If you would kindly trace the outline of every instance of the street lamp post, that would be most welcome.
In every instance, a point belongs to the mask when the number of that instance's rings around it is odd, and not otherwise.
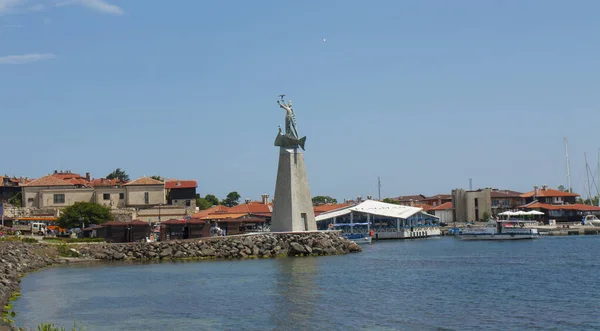
[[[162,204],[159,204],[158,206],[159,208],[159,212],[158,221],[160,224],[161,220],[161,208]]]

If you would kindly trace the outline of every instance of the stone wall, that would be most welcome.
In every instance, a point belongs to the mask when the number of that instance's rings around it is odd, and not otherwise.
[[[357,244],[342,237],[336,231],[326,232],[282,233],[255,234],[226,237],[218,237],[179,241],[173,241],[149,243],[109,244],[90,244],[74,246],[78,253],[87,258],[93,258],[103,260],[148,260],[171,259],[201,259],[261,257],[265,258],[281,256],[316,255],[335,255],[363,251]]]
[[[15,241],[0,241],[0,310],[3,310],[8,301],[13,294],[19,292],[19,279],[23,274],[56,263],[57,251],[55,247],[49,247],[36,244],[32,244]]]
[[[12,206],[14,205],[4,204],[3,206],[4,216],[14,218],[26,217],[39,216],[52,216],[57,217],[58,213],[56,209],[52,208],[44,208],[26,207]]]

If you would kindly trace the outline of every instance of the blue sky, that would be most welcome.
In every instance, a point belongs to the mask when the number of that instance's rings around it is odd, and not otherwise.
[[[308,136],[305,157],[312,195],[331,195],[340,199],[377,194],[377,176],[382,178],[382,197],[422,193],[430,195],[467,187],[471,177],[474,187],[494,187],[527,191],[535,184],[566,185],[563,137],[568,136],[573,188],[580,193],[585,176],[584,151],[595,170],[599,141],[600,107],[600,19],[600,1],[351,1],[236,1],[0,0],[0,96],[2,156],[2,174],[39,177],[59,168],[102,177],[118,166],[134,177],[149,175],[198,180],[198,192],[222,196],[235,189],[245,198],[258,199],[263,192],[273,195],[279,151],[272,144],[285,115],[275,102],[283,92],[293,101],[300,134]]]

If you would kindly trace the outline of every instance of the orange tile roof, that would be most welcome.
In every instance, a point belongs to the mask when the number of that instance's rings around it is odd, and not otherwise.
[[[89,182],[86,180],[82,178],[72,178],[64,180],[74,185],[87,186],[89,186]]]
[[[200,219],[204,217],[213,213],[220,212],[228,212],[230,208],[222,205],[217,205],[204,210],[199,211],[199,212],[192,215],[192,218],[196,219]]]
[[[429,209],[435,211],[438,210],[448,210],[453,208],[453,206],[452,202],[447,202],[433,208]]]
[[[428,211],[433,209],[434,207],[430,205],[426,204],[420,204],[416,203],[412,205],[412,207],[421,208],[425,211]]]
[[[260,202],[251,202],[249,203],[245,203],[229,208],[229,212],[235,213],[242,212],[254,214],[265,214],[272,213],[272,204],[264,204]]]
[[[543,189],[538,189],[537,196],[538,197],[575,197],[579,196],[579,194],[561,191],[547,188],[545,189],[541,188]],[[520,195],[520,197],[525,198],[534,197],[535,195],[535,191],[531,191]]]
[[[163,185],[165,184],[161,181],[156,180],[150,177],[142,177],[140,178],[135,180],[131,182],[124,184],[125,186],[144,185]]]
[[[197,184],[196,180],[178,180],[174,179],[176,180],[166,180],[165,183],[165,188],[168,189],[190,188],[196,188]]]
[[[68,172],[60,172],[58,173],[53,173],[52,176],[65,180],[67,180],[77,178],[83,178],[80,174]]]
[[[52,175],[48,175],[35,180],[34,180],[24,186],[32,187],[51,186],[74,186],[73,184],[64,180],[59,178]]]
[[[519,208],[534,209],[559,210],[564,210],[587,211],[600,211],[600,207],[576,203],[578,204],[556,205],[541,203],[536,201],[532,203],[522,206]]]
[[[341,203],[339,204],[325,204],[314,206],[313,209],[315,216],[317,216],[323,213],[343,208],[347,207],[351,205],[350,203]]]
[[[239,218],[245,216],[247,216],[247,213],[212,213],[203,217],[200,217],[200,219],[216,220],[227,219],[232,219]]]

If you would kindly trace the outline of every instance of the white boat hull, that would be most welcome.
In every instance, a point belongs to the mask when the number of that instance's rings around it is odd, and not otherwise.
[[[539,234],[462,234],[458,235],[459,239],[464,240],[516,240],[531,239],[535,239],[539,238]]]
[[[355,243],[360,245],[365,244],[371,244],[372,242],[372,237],[363,237],[365,238],[351,239],[350,240],[355,242]]]

